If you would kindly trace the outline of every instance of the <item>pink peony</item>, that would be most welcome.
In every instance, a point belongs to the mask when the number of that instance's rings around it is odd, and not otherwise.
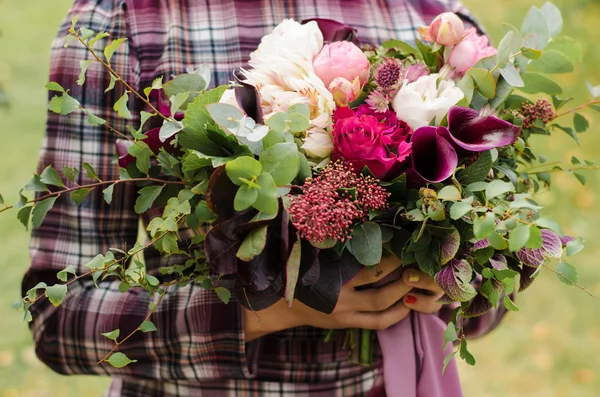
[[[343,78],[349,82],[353,82],[358,77],[361,89],[367,83],[370,75],[370,64],[367,58],[361,50],[353,43],[346,41],[339,41],[325,45],[321,51],[314,59],[313,64],[316,75],[323,81],[326,87],[330,88],[330,84],[338,77]]]
[[[441,45],[450,46],[456,45],[460,40],[464,33],[464,23],[457,15],[451,12],[446,12],[439,15],[434,19],[429,27],[423,27],[419,28],[419,32],[422,38],[427,41],[432,41]]]
[[[334,150],[332,156],[333,161],[342,159],[351,164],[353,171],[359,173],[366,165],[377,179],[392,179],[398,175],[402,169],[402,164],[411,153],[411,145],[406,141],[410,133],[410,127],[394,118],[387,120],[384,113],[379,113],[375,116],[367,113],[372,111],[367,107],[361,107],[361,115],[355,114],[350,109],[342,108],[334,114]]]
[[[480,60],[487,57],[492,56],[497,54],[497,49],[492,46],[489,46],[487,37],[477,35],[475,27],[466,31],[466,34],[462,40],[452,49],[448,58],[448,63],[454,68],[457,73],[462,75]]]

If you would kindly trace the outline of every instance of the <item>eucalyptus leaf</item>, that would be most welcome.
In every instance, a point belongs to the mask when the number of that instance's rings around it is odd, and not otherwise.
[[[350,239],[351,250],[356,259],[362,264],[366,266],[372,266],[377,264],[381,261],[382,253],[382,235],[380,226],[377,223],[369,221],[357,225],[354,229],[351,241]]]

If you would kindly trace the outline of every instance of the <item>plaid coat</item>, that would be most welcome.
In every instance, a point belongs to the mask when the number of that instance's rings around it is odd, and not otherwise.
[[[362,367],[347,362],[348,352],[332,343],[323,343],[324,330],[307,327],[286,330],[249,343],[245,343],[240,308],[233,297],[231,304],[223,305],[214,294],[196,286],[170,289],[152,319],[158,328],[157,332],[136,334],[119,349],[138,362],[120,370],[95,363],[112,349],[112,342],[99,334],[119,328],[124,336],[140,324],[147,314],[150,301],[147,293],[137,290],[121,293],[115,281],[102,282],[97,289],[89,279],[72,285],[63,304],[56,308],[46,302],[34,305],[32,328],[38,357],[52,369],[63,374],[92,374],[112,376],[114,380],[106,396],[211,396],[308,396],[363,396],[372,388],[378,375],[378,366]],[[126,131],[125,121],[115,117],[111,106],[123,94],[123,86],[104,95],[110,79],[97,63],[89,69],[84,87],[76,86],[80,61],[92,57],[79,45],[63,46],[72,16],[79,16],[79,25],[128,39],[112,59],[113,66],[133,88],[140,90],[150,85],[156,77],[183,73],[187,67],[207,64],[212,67],[212,85],[227,84],[235,67],[243,66],[263,35],[267,34],[284,18],[304,19],[314,17],[335,19],[357,28],[362,42],[376,44],[392,38],[414,42],[417,27],[429,23],[434,16],[446,10],[466,12],[453,0],[161,0],[76,0],[53,45],[50,80],[72,89],[71,93],[86,108],[120,130]],[[23,280],[24,291],[41,281],[55,285],[57,272],[72,264],[79,274],[89,260],[112,247],[124,248],[133,246],[138,234],[139,217],[134,211],[135,187],[120,185],[115,188],[113,205],[107,206],[100,190],[93,191],[79,208],[67,197],[59,199],[41,227],[33,231],[31,243],[31,266]],[[80,167],[82,162],[90,162],[103,180],[118,179],[114,144],[116,136],[102,127],[88,125],[82,112],[60,117],[49,112],[40,165]],[[471,334],[484,334],[497,324],[502,313],[493,312],[466,325]],[[162,264],[159,253],[147,251],[146,260],[149,273],[157,270]],[[137,111],[142,106],[130,96],[130,105]],[[78,183],[91,182],[81,173]]]

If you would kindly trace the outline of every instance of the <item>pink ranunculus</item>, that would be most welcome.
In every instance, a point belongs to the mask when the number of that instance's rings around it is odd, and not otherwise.
[[[419,32],[422,38],[427,41],[432,41],[441,45],[450,46],[456,45],[462,37],[465,29],[463,21],[455,14],[451,12],[446,12],[439,15],[434,19],[429,27],[423,27],[419,28]]]
[[[466,34],[460,42],[452,49],[448,58],[448,62],[455,70],[458,74],[462,75],[480,60],[487,57],[492,56],[497,54],[497,49],[489,45],[487,37],[478,35],[475,28],[472,28],[466,31]]]
[[[314,58],[313,63],[314,70],[317,76],[323,81],[325,86],[329,88],[334,79],[340,77],[352,83],[358,76],[361,88],[368,82],[370,71],[370,64],[364,53],[353,43],[346,41],[340,41],[325,45],[319,54]]]
[[[404,131],[400,129],[391,129],[384,122],[380,122],[376,117],[368,114],[356,115],[346,111],[337,117],[333,132],[334,138],[334,150],[332,154],[332,160],[342,159],[351,164],[353,171],[359,173],[366,165],[374,176],[380,179],[394,179],[402,170],[402,164],[410,154],[411,145],[403,139]]]

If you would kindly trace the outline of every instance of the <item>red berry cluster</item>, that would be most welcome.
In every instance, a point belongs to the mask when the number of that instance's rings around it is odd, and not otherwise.
[[[549,122],[554,119],[555,115],[554,109],[548,100],[544,99],[538,99],[536,103],[534,104],[527,103],[522,106],[521,112],[524,118],[523,122],[522,127],[526,129],[529,128],[534,127],[537,119],[539,119],[545,124]]]

